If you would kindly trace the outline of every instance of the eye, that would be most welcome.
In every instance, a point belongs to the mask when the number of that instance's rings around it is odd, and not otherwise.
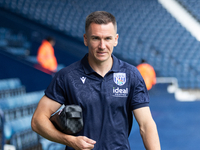
[[[92,40],[98,40],[100,38],[96,37],[92,37]]]
[[[113,39],[110,37],[106,37],[105,41],[106,39],[107,41]]]

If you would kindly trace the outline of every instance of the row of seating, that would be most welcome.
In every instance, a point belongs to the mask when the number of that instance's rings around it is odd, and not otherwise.
[[[21,150],[29,148],[34,148],[37,150],[40,146],[42,150],[42,147],[39,141],[41,139],[40,138],[36,133],[32,131],[31,126],[31,119],[39,101],[44,94],[44,90],[40,91],[38,91],[26,93],[26,91],[25,90],[23,94],[21,93],[16,93],[15,95],[11,94],[7,97],[5,96],[1,98],[0,99],[0,136],[1,134],[0,143],[0,147],[3,149],[4,144],[7,143],[15,146],[17,150]],[[23,86],[24,87],[21,82],[20,79],[16,78],[12,78],[8,79],[4,79],[0,80],[0,93],[7,92],[12,92],[13,90]]]
[[[10,30],[9,30],[5,28],[0,28],[0,47],[3,47],[7,45],[7,43],[6,39],[10,34]]]
[[[20,33],[20,32],[16,34],[17,33],[12,33],[12,29],[11,31],[10,29],[1,27],[0,30],[0,46],[1,50],[5,50],[5,51],[17,56],[28,56],[30,53],[30,42],[28,42],[27,38],[23,35],[25,34]]]
[[[5,89],[12,89],[17,88],[22,86],[20,79],[16,78],[11,78],[13,79],[4,79],[0,80],[0,90]]]
[[[23,95],[26,91],[25,85],[24,87],[21,82],[18,78],[11,78],[9,79],[1,79],[0,82],[0,101],[2,98],[6,98],[11,97],[17,95]]]
[[[17,33],[11,33],[13,32],[9,29],[4,27],[0,27],[0,47],[6,47],[4,46],[15,47],[19,47],[17,48],[23,47],[27,49],[30,48],[30,42],[28,42],[27,37],[23,36],[25,35],[21,33],[20,32],[16,34]]]
[[[36,109],[37,104],[41,98],[44,94],[44,91],[37,91],[35,92],[27,93],[23,95],[16,96],[2,99],[0,101],[0,110],[1,108],[4,112],[5,122],[18,118],[31,114],[33,114],[35,107]]]
[[[42,150],[65,150],[65,148],[66,146],[62,144],[56,143],[48,140],[44,138],[41,138],[39,142],[40,142],[42,146]]]
[[[43,150],[42,147],[42,146],[39,141],[40,138],[36,132],[34,132],[29,128],[26,129],[28,130],[23,130],[20,132],[16,132],[12,137],[10,141],[11,144],[14,145],[15,145],[16,149],[22,150],[26,149],[37,150]],[[26,119],[25,121],[27,121]]]
[[[63,150],[65,149],[65,145],[60,144],[53,142],[50,141],[40,136],[31,129],[31,119],[39,101],[44,94],[44,90],[40,91],[30,92],[28,93],[24,92],[23,94],[9,95],[11,96],[7,97],[0,98],[0,149],[3,149],[3,147],[5,143],[10,144],[15,146],[16,150],[32,149],[33,150],[41,150],[58,149]],[[4,87],[8,90],[14,89],[19,87],[23,85],[22,84],[21,81],[17,78],[12,78],[10,79],[4,79],[0,80],[0,85],[1,87],[0,92],[4,92],[5,91],[3,87]]]
[[[6,51],[13,54],[17,56],[28,56],[30,53],[30,51],[24,47],[6,47]]]

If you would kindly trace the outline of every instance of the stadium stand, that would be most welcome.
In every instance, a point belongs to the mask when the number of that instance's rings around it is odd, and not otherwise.
[[[4,79],[0,80],[0,101],[3,98],[11,97],[17,95],[24,95],[22,94],[26,93],[26,89],[24,85],[22,85],[20,80],[17,78],[13,78],[11,79]]]
[[[38,92],[25,93],[27,94],[12,97],[3,99],[0,100],[0,108],[3,110],[4,114],[5,121],[7,122],[11,120],[15,119],[28,115],[33,114],[34,111],[37,105],[37,104],[41,98],[44,94],[44,91],[36,91]]]
[[[8,37],[10,33],[9,29],[4,28],[0,28],[0,47],[3,47],[7,46],[7,40],[6,42],[7,35]]]
[[[39,144],[39,139],[38,135],[34,132],[32,131],[31,126],[31,119],[39,101],[44,94],[44,90],[27,93],[24,90],[24,86],[22,85],[20,80],[18,78],[14,78],[12,79],[8,79],[0,80],[0,89],[2,93],[6,93],[1,95],[8,95],[7,93],[10,93],[9,96],[5,96],[1,98],[0,99],[0,113],[1,111],[0,119],[1,117],[0,125],[1,131],[0,129],[1,137],[1,144],[2,148],[5,143],[13,144],[18,149],[23,149],[27,148],[34,147],[41,144]],[[17,92],[18,90],[15,91],[15,89],[21,89],[24,91]],[[31,142],[33,144],[30,144],[30,140]]]
[[[34,146],[39,144],[39,139],[38,135],[31,130],[31,122],[32,114],[28,116],[27,116],[17,119],[7,122],[4,123],[4,130],[3,134],[4,138],[6,141],[10,141],[9,144],[15,145],[16,149],[20,149],[31,148],[34,144]]]
[[[0,47],[5,49],[6,51],[15,55],[25,56],[29,55],[30,51],[29,53],[30,46],[30,42],[28,42],[25,36],[21,33],[20,32],[17,34],[12,33],[12,30],[10,29],[1,27],[0,30],[0,35],[1,33],[0,40]]]
[[[45,143],[53,144],[53,143],[39,136],[34,132],[32,131],[31,126],[31,119],[33,114],[40,99],[44,94],[44,90],[31,92],[26,93],[26,87],[24,86],[19,78],[11,78],[7,79],[1,79],[0,82],[0,124],[0,139],[1,143],[0,145],[0,149],[4,149],[4,144],[9,144],[14,145],[17,150],[29,149],[33,149],[37,150],[45,148]],[[16,34],[13,34],[11,29],[1,28],[1,31],[4,33],[2,38],[7,44],[1,45],[2,62],[6,63],[6,57],[13,59],[15,59],[17,63],[14,63],[13,68],[18,68],[20,65],[20,68],[27,70],[19,64],[20,62],[23,64],[28,65],[29,68],[34,66],[37,62],[33,56],[30,60],[25,53],[24,54],[28,42],[19,36],[21,38],[17,38]],[[7,66],[12,64],[9,59]],[[5,73],[7,76],[5,68],[3,74],[2,72],[1,76]],[[35,75],[35,70],[31,74]],[[64,67],[62,64],[58,66]],[[60,144],[56,144],[57,148]],[[23,61],[26,60],[31,63]],[[11,73],[15,75],[15,72]],[[30,80],[27,81],[30,83]],[[9,36],[6,35],[9,34]]]
[[[40,143],[39,144],[39,139],[38,134],[32,131],[32,129],[28,128],[26,131],[24,127],[23,126],[23,131],[19,131],[13,135],[13,136],[10,141],[11,144],[14,145],[15,145],[16,149],[24,150],[24,149],[41,150],[42,150],[42,147]],[[26,120],[26,122],[28,122],[32,119],[30,118],[31,119]],[[29,125],[28,127],[30,127]]]
[[[198,64],[198,55],[197,55],[200,43],[181,26],[156,0],[143,1],[135,0],[124,3],[120,1],[112,2],[112,5],[106,5],[110,1],[103,1],[100,6],[97,1],[89,1],[84,0],[80,2],[76,1],[71,2],[67,1],[50,1],[46,2],[37,0],[33,2],[29,0],[21,0],[15,1],[1,0],[0,6],[17,14],[22,17],[24,17],[49,27],[54,30],[63,31],[65,34],[82,40],[82,36],[84,32],[84,20],[88,13],[97,10],[105,10],[114,14],[119,21],[118,26],[118,30],[120,37],[119,44],[115,49],[114,54],[128,61],[133,64],[139,64],[141,58],[145,59],[153,66],[154,66],[158,76],[167,77],[175,77],[178,79],[179,87],[184,89],[193,88],[199,88],[200,84],[200,80]],[[195,5],[198,11],[198,5]],[[193,5],[194,1],[190,3]],[[119,9],[121,13],[118,13]],[[186,1],[182,0],[186,3]],[[196,11],[194,11],[195,15]]]
[[[108,0],[97,1],[87,0],[78,1],[78,0],[69,1],[57,0],[59,1],[49,0],[0,0],[0,10],[2,14],[6,12],[11,14],[16,17],[25,19],[35,25],[36,24],[54,31],[61,36],[59,46],[63,44],[66,50],[78,55],[86,52],[83,46],[78,47],[78,44],[71,42],[66,42],[63,35],[82,42],[83,39],[85,18],[91,11],[102,10],[108,11],[115,15],[118,23],[119,42],[118,46],[114,49],[114,54],[120,58],[125,60],[134,65],[139,64],[141,59],[144,59],[155,68],[156,73],[158,77],[174,77],[178,79],[178,87],[184,89],[196,89],[200,88],[200,68],[198,64],[200,63],[200,55],[199,51],[200,43],[183,27],[159,4],[157,0],[127,0],[126,2],[118,0],[114,1]],[[37,149],[63,149],[63,145],[56,144],[40,137],[35,133],[31,131],[30,124],[31,113],[32,114],[41,95],[37,92],[45,87],[52,77],[45,75],[49,73],[43,74],[34,70],[34,64],[37,64],[36,56],[29,54],[32,53],[37,54],[29,49],[34,45],[31,40],[21,33],[13,34],[12,29],[4,27],[0,29],[0,60],[4,61],[7,66],[12,66],[21,70],[25,69],[28,73],[31,80],[31,76],[44,76],[40,79],[31,81],[24,75],[14,73],[27,85],[25,87],[19,83],[18,87],[6,89],[6,87],[0,89],[0,106],[1,110],[4,114],[0,123],[3,129],[3,121],[5,121],[5,133],[1,128],[1,141],[8,139],[11,144],[15,145],[17,149],[27,149],[31,147]],[[199,10],[199,0],[177,0],[200,21]],[[66,56],[60,51],[59,60],[64,60],[68,62],[64,65],[70,64],[78,58],[70,55],[66,60]],[[0,66],[6,72],[4,76],[0,74],[0,78],[7,80],[7,75],[14,74],[13,72],[8,70],[8,68],[0,64]],[[16,127],[15,124],[20,124],[25,121],[23,128]],[[35,93],[35,100],[27,101],[29,96],[34,99]],[[30,34],[28,27],[26,30],[27,35]],[[9,57],[4,51],[10,53]],[[42,70],[36,66],[37,70]],[[40,82],[40,87],[36,87]],[[32,145],[29,145],[31,140]],[[44,30],[42,28],[37,30]],[[0,80],[0,87],[2,82]],[[25,92],[27,88],[28,93]],[[8,132],[12,130],[11,134]],[[29,91],[35,91],[32,93]],[[7,137],[3,135],[9,135]],[[14,56],[17,60],[13,58]]]
[[[59,150],[64,150],[65,149],[65,145],[59,144],[48,140],[43,138],[42,139],[41,137],[40,142],[42,146],[42,150],[56,150],[54,149]]]

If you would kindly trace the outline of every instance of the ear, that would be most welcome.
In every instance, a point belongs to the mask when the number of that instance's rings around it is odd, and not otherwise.
[[[116,47],[118,43],[118,41],[119,35],[117,34],[116,33],[114,45]]]
[[[88,46],[87,42],[87,38],[86,34],[83,35],[84,39],[84,42],[85,46]]]

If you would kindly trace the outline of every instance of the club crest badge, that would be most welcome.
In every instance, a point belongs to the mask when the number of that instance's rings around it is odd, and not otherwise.
[[[124,85],[126,82],[126,73],[114,73],[113,75],[113,79],[116,84],[120,86]]]

